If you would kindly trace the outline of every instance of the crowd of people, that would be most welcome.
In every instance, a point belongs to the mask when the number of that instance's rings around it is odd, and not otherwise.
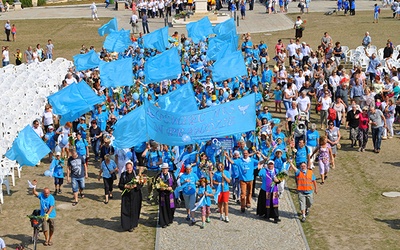
[[[270,47],[263,41],[254,44],[250,34],[244,34],[240,45],[248,71],[247,75],[218,82],[212,82],[212,61],[206,61],[207,38],[195,44],[183,34],[176,33],[169,39],[170,45],[178,48],[181,58],[182,72],[177,78],[156,83],[144,84],[144,67],[146,60],[157,54],[155,50],[144,49],[142,33],[132,39],[132,45],[123,53],[110,52],[103,49],[97,53],[103,61],[111,61],[120,58],[132,58],[134,81],[133,87],[106,88],[101,86],[101,75],[97,68],[79,72],[71,67],[62,84],[62,88],[84,80],[90,85],[95,93],[103,98],[104,102],[94,107],[91,112],[61,126],[50,105],[46,105],[41,121],[35,120],[31,126],[53,151],[49,154],[50,165],[55,187],[53,196],[47,187],[40,194],[35,188],[33,192],[41,201],[42,214],[47,222],[45,245],[52,245],[52,234],[54,230],[55,206],[54,196],[62,194],[63,179],[72,183],[73,206],[79,205],[79,197],[84,198],[85,180],[88,176],[89,148],[93,153],[94,161],[100,163],[98,179],[104,182],[104,206],[113,198],[114,181],[118,181],[117,187],[122,191],[121,212],[121,225],[124,230],[132,232],[138,225],[144,195],[147,201],[159,203],[159,226],[164,228],[173,223],[175,210],[183,201],[189,226],[196,223],[196,210],[201,209],[201,228],[205,228],[210,219],[212,201],[217,204],[220,220],[229,223],[229,206],[238,206],[244,215],[253,206],[257,206],[256,214],[279,224],[279,202],[284,194],[287,172],[294,171],[301,213],[300,221],[305,222],[313,202],[313,195],[318,188],[314,164],[318,164],[319,182],[322,186],[328,178],[329,168],[336,168],[335,162],[345,129],[349,129],[351,147],[357,147],[360,153],[365,152],[370,126],[372,134],[373,152],[379,153],[381,149],[381,140],[394,138],[393,124],[400,111],[398,69],[394,67],[382,68],[376,54],[367,54],[373,40],[367,32],[361,42],[370,61],[366,71],[357,65],[350,71],[343,66],[344,57],[340,41],[335,42],[326,31],[318,48],[312,48],[302,40],[301,19],[295,24],[296,38],[290,40],[286,46],[281,38],[274,47]],[[165,145],[152,140],[142,143],[131,148],[117,148],[113,146],[113,131],[118,120],[147,101],[157,106],[157,98],[179,88],[186,84],[192,84],[199,109],[203,109],[239,99],[252,93],[256,94],[257,127],[252,131],[231,135],[234,147],[228,150],[221,150],[210,141],[183,146]],[[55,49],[50,39],[45,49],[38,58],[52,58]],[[392,57],[394,45],[388,40],[384,58],[388,59]],[[261,181],[259,194],[255,195],[257,180]],[[82,46],[81,53],[86,53],[93,49]],[[24,56],[27,63],[33,62],[33,52],[31,57]],[[276,106],[274,112],[268,112],[272,106]],[[256,204],[252,204],[254,197],[258,197]],[[312,115],[319,114],[319,121]],[[282,108],[286,112],[282,120]]]
[[[11,51],[10,53],[9,46],[2,46],[2,66],[4,67],[10,64],[11,56],[12,54],[15,59],[15,65],[19,65],[23,63],[30,64],[36,62],[40,62],[46,59],[54,59],[54,45],[51,39],[48,40],[47,44],[42,48],[41,44],[37,44],[35,47],[29,46],[27,48],[23,53],[18,47],[13,54]],[[6,41],[11,41],[10,38],[11,37],[14,43],[16,41],[17,29],[15,24],[11,24],[9,20],[7,20],[4,26],[6,37]]]

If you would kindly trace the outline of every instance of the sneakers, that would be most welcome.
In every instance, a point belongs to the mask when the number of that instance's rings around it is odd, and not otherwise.
[[[194,218],[192,218],[192,220],[190,224],[190,226],[191,226],[195,225],[196,222]]]
[[[223,221],[225,220],[224,215],[220,214],[220,220]]]
[[[204,229],[205,227],[205,223],[203,222],[200,227],[200,229]]]
[[[366,149],[362,148],[361,152],[365,152],[365,150]]]
[[[58,194],[61,194],[62,192],[60,188],[58,191]]]
[[[309,214],[309,209],[307,207],[305,215],[308,216]]]
[[[229,219],[227,215],[225,218],[225,222],[228,223],[229,223],[230,220]]]
[[[208,216],[206,219],[206,223],[210,223],[210,218]]]
[[[361,146],[358,150],[358,152],[362,152],[362,148]]]
[[[245,213],[245,208],[241,208],[241,213]]]
[[[236,196],[237,195],[233,194],[233,200],[236,200]]]
[[[301,222],[305,222],[306,220],[306,216],[303,215],[301,219]]]
[[[386,135],[385,137],[382,137],[382,140],[386,140],[387,139]]]
[[[186,221],[190,221],[190,216],[188,215],[187,214]]]

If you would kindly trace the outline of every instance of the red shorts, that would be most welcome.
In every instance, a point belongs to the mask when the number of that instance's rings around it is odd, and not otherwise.
[[[225,202],[227,203],[229,200],[229,191],[225,191],[227,192],[221,192],[218,197],[218,203]]]

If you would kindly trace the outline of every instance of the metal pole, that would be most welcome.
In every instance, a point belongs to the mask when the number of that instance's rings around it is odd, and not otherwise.
[[[239,16],[236,17],[237,25],[239,28]]]
[[[236,20],[237,12],[235,9],[234,14],[234,20]],[[236,3],[231,3],[234,4]]]

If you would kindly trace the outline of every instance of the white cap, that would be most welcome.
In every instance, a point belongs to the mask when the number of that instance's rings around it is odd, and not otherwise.
[[[61,154],[61,152],[56,152],[56,156],[60,156]]]

